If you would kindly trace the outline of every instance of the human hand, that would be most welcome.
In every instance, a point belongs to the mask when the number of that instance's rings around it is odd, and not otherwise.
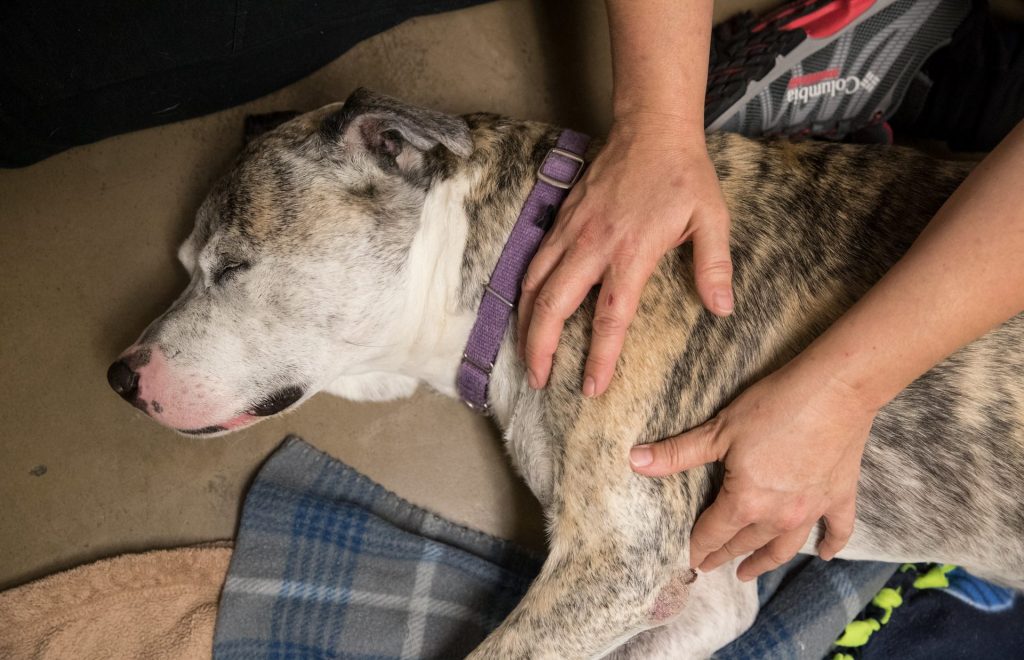
[[[606,144],[565,202],[554,225],[531,262],[523,282],[518,324],[519,353],[526,360],[531,388],[545,386],[564,321],[577,309],[595,283],[602,284],[594,317],[591,346],[584,374],[583,394],[594,397],[606,391],[643,288],[660,258],[669,250],[692,238],[696,284],[704,305],[715,314],[726,316],[733,310],[728,213],[705,144],[703,129],[673,130],[679,119],[660,115],[640,114],[617,119]]]
[[[635,471],[646,476],[664,476],[720,459],[725,465],[724,483],[716,499],[698,518],[691,535],[691,565],[707,572],[739,556],[754,552],[738,566],[737,576],[747,581],[788,561],[803,547],[816,523],[824,517],[827,531],[817,550],[823,559],[829,560],[844,547],[853,530],[856,492],[862,454],[876,411],[860,401],[853,389],[835,379],[819,377],[803,370],[794,362],[750,387],[709,422],[662,442],[634,447],[629,458]]]

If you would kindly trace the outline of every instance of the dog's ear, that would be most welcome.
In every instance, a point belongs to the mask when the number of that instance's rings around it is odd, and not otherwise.
[[[472,140],[468,126],[462,118],[407,104],[393,98],[360,88],[350,95],[341,109],[326,118],[321,130],[325,139],[331,143],[341,142],[346,146],[357,145],[370,151],[384,164],[406,169],[420,162],[421,156],[439,145],[457,157],[466,158],[472,153]]]
[[[261,114],[247,115],[244,120],[243,138],[243,142],[247,143],[259,136],[275,128],[281,124],[301,114],[300,112],[288,110]]]

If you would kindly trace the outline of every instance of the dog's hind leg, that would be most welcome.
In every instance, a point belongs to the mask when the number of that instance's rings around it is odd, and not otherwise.
[[[709,487],[708,472],[699,469],[676,477],[654,480],[630,473],[625,453],[592,451],[610,445],[592,437],[589,451],[567,451],[548,512],[551,520],[551,552],[541,572],[519,605],[470,657],[479,658],[589,658],[605,656],[638,633],[674,620],[686,605],[698,575],[688,567],[688,538],[698,503],[703,500]]]
[[[705,659],[740,636],[752,625],[759,609],[756,581],[741,582],[735,573],[742,557],[709,573],[701,575],[691,586],[685,606],[677,618],[662,626],[639,634],[609,656],[610,660],[691,660]]]
[[[670,580],[661,580],[655,568],[671,571],[658,561],[655,555],[635,546],[621,545],[626,539],[605,538],[594,544],[579,538],[560,544],[561,548],[552,552],[542,570],[521,602],[502,624],[470,657],[502,659],[521,658],[585,658],[602,657],[636,634],[674,615],[685,599],[694,575],[689,569],[676,570]]]

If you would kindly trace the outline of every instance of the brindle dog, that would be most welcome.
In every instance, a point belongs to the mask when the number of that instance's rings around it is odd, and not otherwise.
[[[720,319],[703,310],[693,286],[691,254],[687,246],[666,254],[646,287],[610,387],[596,400],[581,396],[581,380],[594,306],[592,297],[566,323],[548,388],[536,392],[527,387],[511,324],[494,370],[490,404],[517,467],[544,507],[550,528],[550,556],[523,601],[473,655],[486,658],[597,657],[615,650],[643,657],[705,656],[746,629],[757,610],[754,586],[738,582],[731,567],[698,576],[687,567],[690,528],[721,482],[721,466],[706,466],[660,480],[638,476],[629,469],[628,449],[702,424],[748,385],[794,356],[871,286],[901,255],[970,169],[904,149],[747,139],[725,134],[708,136],[708,144],[732,218],[736,312]],[[344,102],[298,116],[252,140],[200,208],[194,230],[179,254],[193,277],[186,291],[111,368],[110,381],[118,392],[161,423],[189,433],[221,434],[281,411],[322,390],[360,400],[408,396],[421,381],[454,397],[456,370],[486,282],[544,156],[560,132],[552,126],[482,114],[454,118],[360,90]],[[959,351],[917,380],[877,415],[864,455],[855,531],[840,558],[953,562],[1005,584],[1024,588],[1024,321],[1022,314]]]

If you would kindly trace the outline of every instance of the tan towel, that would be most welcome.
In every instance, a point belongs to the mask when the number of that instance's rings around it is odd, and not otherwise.
[[[217,604],[231,554],[230,544],[216,544],[124,555],[79,567],[0,593],[0,660],[152,659],[210,658]]]

